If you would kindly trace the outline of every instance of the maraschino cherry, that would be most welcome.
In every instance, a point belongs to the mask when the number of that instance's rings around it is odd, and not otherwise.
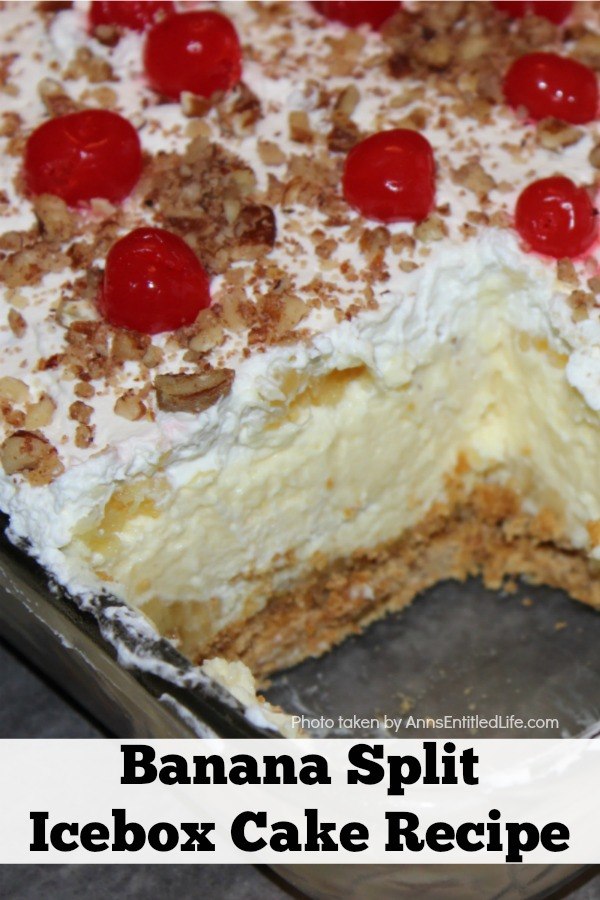
[[[92,0],[89,9],[89,25],[92,32],[100,25],[112,25],[136,31],[142,31],[149,26],[155,23],[160,16],[170,15],[175,11],[174,4],[168,0]]]
[[[544,17],[555,24],[560,24],[566,20],[571,13],[574,5],[572,0],[494,0],[494,5],[499,11],[504,12],[512,18],[521,18],[528,14]]]
[[[525,188],[518,198],[515,216],[516,230],[532,250],[558,259],[577,257],[589,249],[596,239],[598,231],[598,215],[585,188],[576,186],[570,179],[562,176],[555,176],[535,181]]]
[[[135,128],[125,119],[111,110],[89,109],[54,118],[42,124],[30,136],[25,147],[24,170],[27,188],[33,194],[51,193],[60,197],[71,207],[98,197],[117,204],[130,193],[140,177],[142,166],[142,156],[139,138]]]
[[[159,93],[173,100],[178,99],[184,90],[207,98],[217,91],[227,91],[238,83],[241,77],[241,48],[236,30],[228,18],[215,11],[192,11],[168,17],[155,25],[148,33],[144,53],[144,62],[146,74],[151,87]]]
[[[346,201],[367,218],[385,222],[413,221],[417,222],[427,217],[434,205],[435,193],[435,161],[431,146],[425,137],[416,131],[405,129],[394,129],[374,134],[354,146],[347,155],[343,176],[343,191]]]
[[[112,325],[148,334],[170,331],[192,323],[201,310],[209,306],[211,301],[208,275],[191,249],[182,238],[162,228],[142,227],[131,232],[116,242],[111,248],[107,256],[103,283],[98,300],[101,312]]]
[[[403,4],[397,0],[371,0],[367,3],[362,0],[331,0],[323,2],[313,0],[312,4],[322,15],[331,20],[340,22],[350,27],[357,27],[364,24],[370,25],[374,29],[380,28],[383,23],[400,9]]]
[[[514,109],[523,106],[536,121],[551,116],[573,124],[584,124],[597,117],[599,103],[598,86],[595,72],[579,62],[553,53],[537,52],[522,56],[512,64],[504,79],[503,89],[506,100]]]

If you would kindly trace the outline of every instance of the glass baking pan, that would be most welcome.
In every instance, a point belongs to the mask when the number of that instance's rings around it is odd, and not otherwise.
[[[600,736],[600,614],[549,588],[516,585],[512,594],[487,591],[476,579],[465,584],[442,583],[416,600],[408,610],[381,621],[318,660],[311,660],[274,676],[263,693],[290,713],[302,716],[314,736],[440,737],[458,733],[451,725],[418,727],[415,720],[454,717],[463,721],[461,736],[513,737]],[[111,596],[99,597],[85,609],[53,582],[35,561],[5,538],[6,518],[0,520],[0,633],[117,737],[275,737],[277,732],[260,726],[226,690],[211,681],[154,631],[145,619]],[[430,900],[481,900],[542,897],[574,877],[582,868],[563,866],[442,865],[310,866],[288,864],[272,867],[309,897],[354,900],[426,897]],[[377,720],[378,726],[348,729],[346,719],[356,716]],[[516,729],[510,716],[543,720],[534,728]],[[475,716],[502,717],[493,728],[477,729]],[[380,724],[386,715],[403,721],[394,732],[384,731]]]

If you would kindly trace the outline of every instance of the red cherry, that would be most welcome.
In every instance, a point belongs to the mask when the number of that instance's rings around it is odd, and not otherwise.
[[[347,155],[343,176],[343,191],[345,199],[365,217],[383,222],[420,221],[428,215],[434,205],[435,191],[435,161],[431,146],[425,137],[416,131],[404,129],[393,129],[374,134],[354,146]]]
[[[596,240],[598,229],[598,215],[585,188],[577,186],[569,179],[560,175],[535,181],[524,189],[518,198],[515,215],[516,230],[532,250],[556,258],[575,257],[585,252]]]
[[[61,197],[70,207],[100,196],[116,204],[129,194],[139,179],[142,167],[142,157],[139,137],[133,126],[120,115],[106,110],[90,109],[51,119],[40,126],[30,135],[25,148],[24,168],[27,187],[32,194],[50,193]]]
[[[587,123],[597,116],[599,100],[597,78],[593,70],[574,60],[551,53],[531,53],[521,57],[512,64],[505,77],[503,87],[505,98],[512,107],[524,106],[532,117],[537,120],[550,116],[575,124]]]
[[[504,12],[512,18],[521,18],[525,16],[527,9],[527,4],[526,0],[493,0],[493,4],[496,9],[501,12]]]
[[[370,0],[370,2],[361,2],[361,0],[331,0],[323,2],[313,0],[312,4],[322,15],[331,20],[340,22],[351,27],[357,27],[363,24],[369,24],[372,28],[377,29],[401,8],[402,4],[399,0]]]
[[[142,31],[149,26],[155,23],[159,14],[170,15],[175,11],[173,2],[169,0],[92,0],[88,13],[90,29],[92,33],[98,25],[116,25],[136,31]]]
[[[547,3],[542,0],[534,0],[529,4],[531,13],[541,17],[544,17],[555,24],[562,24],[570,15],[573,9],[574,3],[570,0],[547,0]]]
[[[498,10],[506,13],[513,18],[521,18],[528,14],[536,15],[547,19],[555,24],[560,24],[564,22],[571,13],[574,5],[572,0],[529,0],[494,0],[494,5]]]
[[[211,11],[193,11],[169,17],[152,28],[147,37],[144,54],[145,69],[151,87],[159,93],[171,99],[178,99],[182,91],[188,91],[201,96],[208,97],[217,91],[225,91],[237,84],[241,77],[241,48],[237,33],[229,19],[219,13]]]
[[[191,249],[182,238],[161,228],[142,227],[134,230],[116,242],[111,248],[107,256],[103,283],[98,300],[101,312],[112,325],[149,334],[171,331],[194,322],[199,312],[210,305],[211,300],[207,273]]]

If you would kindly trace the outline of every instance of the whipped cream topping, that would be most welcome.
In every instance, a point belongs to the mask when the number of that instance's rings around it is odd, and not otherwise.
[[[412,77],[393,79],[384,66],[386,47],[380,35],[363,29],[351,34],[341,25],[324,21],[307,3],[277,4],[229,3],[187,5],[219,7],[236,25],[244,50],[243,81],[261,102],[262,114],[251,130],[224,128],[216,108],[199,119],[185,117],[179,103],[163,103],[145,86],[141,64],[143,36],[127,32],[112,49],[87,34],[87,4],[79,3],[47,20],[29,4],[8,4],[0,13],[0,53],[11,59],[1,105],[5,113],[19,113],[25,135],[47,117],[38,86],[48,76],[61,82],[74,101],[93,106],[106,101],[138,127],[143,148],[150,156],[163,152],[184,153],[192,137],[200,134],[242,159],[255,172],[257,201],[272,199],[272,178],[285,183],[289,159],[326,162],[331,156],[325,141],[331,126],[331,100],[353,84],[360,94],[351,119],[362,134],[416,122],[434,148],[437,166],[437,239],[409,224],[389,225],[390,240],[375,271],[361,238],[376,225],[345,208],[341,226],[317,205],[294,201],[273,203],[277,226],[276,242],[266,261],[236,263],[247,300],[257,305],[269,287],[261,272],[267,262],[290,276],[289,291],[307,305],[307,314],[297,326],[298,340],[265,345],[249,343],[248,329],[226,330],[225,341],[206,356],[211,364],[236,370],[231,393],[200,414],[159,410],[151,390],[144,399],[149,415],[132,422],[114,414],[115,400],[127,390],[143,390],[154,374],[192,370],[181,347],[168,333],[152,339],[163,355],[152,376],[137,363],[126,363],[112,381],[92,381],[96,394],[88,399],[95,438],[86,448],[75,443],[76,423],[70,416],[74,380],[57,369],[39,370],[39,361],[65,351],[66,330],[56,314],[67,285],[82,272],[68,268],[46,274],[38,284],[1,287],[6,309],[19,309],[28,327],[18,338],[7,325],[0,330],[0,375],[25,381],[31,403],[48,394],[56,408],[43,433],[57,449],[65,471],[46,486],[33,486],[20,476],[0,476],[0,505],[10,514],[12,535],[28,539],[33,553],[75,592],[98,589],[88,568],[62,551],[85,525],[92,526],[118,483],[161,472],[176,489],[200,473],[242,464],[251,448],[289,438],[264,432],[276,405],[289,399],[282,386],[290,371],[298,374],[298,393],[311,377],[364,364],[382,384],[393,387],[409,382],[418,364],[433,357],[436,346],[468,336],[477,284],[504,268],[525,275],[521,292],[512,292],[500,314],[510,327],[544,338],[553,350],[567,357],[566,377],[592,411],[600,410],[600,308],[592,304],[584,318],[576,318],[568,301],[574,285],[558,279],[556,264],[524,251],[510,223],[517,196],[527,182],[559,172],[579,183],[593,183],[597,173],[588,158],[600,135],[596,123],[583,127],[578,141],[555,152],[538,144],[535,127],[501,104],[484,120],[457,113],[457,100]],[[1,177],[5,231],[26,231],[37,224],[32,203],[17,189],[21,160],[8,137],[0,138],[4,162]],[[91,83],[87,77],[64,76],[82,46],[111,65],[112,80]],[[123,207],[119,227],[123,232],[156,219],[136,191]],[[597,271],[596,250],[574,266],[582,287]],[[304,112],[310,127],[310,141],[295,140],[289,114]],[[228,273],[214,275],[210,289],[216,303],[229,295]],[[487,177],[485,191],[469,185],[468,168],[478,163]],[[278,146],[284,161],[267,164],[259,149],[262,141]],[[92,233],[105,213],[101,205],[81,216]],[[98,318],[93,301],[79,300],[81,315]],[[2,421],[2,437],[15,427]]]

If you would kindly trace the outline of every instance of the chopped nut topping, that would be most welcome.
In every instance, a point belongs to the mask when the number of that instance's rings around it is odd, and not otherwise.
[[[136,395],[134,391],[130,390],[118,398],[114,407],[115,414],[130,421],[135,421],[140,419],[146,414],[146,407],[140,397]]]
[[[354,112],[360,100],[360,94],[356,86],[352,84],[341,90],[336,100],[334,108],[335,112],[345,119],[350,118]]]
[[[68,328],[73,324],[79,322],[88,322],[97,320],[98,314],[96,307],[82,299],[75,299],[66,297],[62,297],[59,302],[56,312],[56,319],[63,327]]]
[[[579,61],[597,71],[600,70],[600,35],[592,32],[586,32],[575,44],[573,51],[573,56]]]
[[[201,412],[207,409],[228,393],[231,389],[235,373],[230,369],[214,369],[208,366],[201,371],[191,374],[172,374],[158,375],[154,381],[158,405],[161,410],[169,412]]]
[[[2,113],[0,121],[0,137],[14,137],[20,130],[22,123],[19,113],[6,111]]]
[[[446,224],[442,218],[438,215],[433,214],[426,219],[416,225],[413,231],[414,237],[422,242],[427,243],[438,241],[448,235],[448,229]]]
[[[371,257],[384,252],[390,244],[391,238],[389,230],[384,226],[379,226],[372,229],[365,228],[362,232],[359,241],[359,246],[362,252]]]
[[[559,281],[575,286],[579,284],[579,280],[573,262],[568,258],[557,260],[557,277]]]
[[[143,359],[150,345],[150,337],[136,332],[130,331],[120,330],[114,333],[112,344],[112,355],[113,359],[119,362],[130,361],[138,361]]]
[[[81,449],[86,449],[93,443],[95,430],[94,427],[86,424],[78,424],[75,433],[75,445]]]
[[[69,408],[69,414],[70,418],[83,424],[87,425],[89,424],[94,411],[92,407],[80,400],[79,400],[72,403]]]
[[[568,298],[569,305],[572,307],[573,311],[572,317],[575,322],[587,318],[589,309],[595,306],[595,298],[594,294],[589,292],[578,289],[571,292]]]
[[[275,217],[269,205],[253,203],[249,197],[255,189],[255,177],[251,169],[242,161],[202,138],[195,138],[183,158],[174,154],[159,154],[149,174],[150,188],[145,201],[155,207],[168,227],[185,238],[210,273],[225,272],[233,261],[261,257],[270,251],[275,240]]]
[[[16,337],[19,338],[23,337],[26,331],[27,325],[26,321],[22,314],[12,307],[8,313],[8,323],[11,330]]]
[[[68,65],[64,73],[65,80],[76,80],[81,78],[85,78],[91,83],[97,83],[116,80],[111,66],[109,62],[101,57],[97,56],[87,47],[79,47],[76,51],[74,59]]]
[[[59,117],[77,111],[81,109],[81,105],[75,102],[69,95],[60,82],[50,78],[43,78],[38,85],[38,93],[49,115],[53,117]]]
[[[600,276],[592,276],[588,281],[588,286],[591,292],[595,294],[600,294]]]
[[[214,94],[210,97],[199,96],[189,92],[183,91],[180,98],[181,108],[184,115],[189,118],[202,117],[206,115],[222,98],[222,93]]]
[[[293,142],[309,144],[314,141],[314,134],[311,128],[308,114],[303,110],[293,111],[289,113],[289,121],[290,137]]]
[[[222,344],[225,337],[225,333],[222,325],[214,311],[209,308],[200,312],[194,325],[195,333],[189,343],[189,348],[194,351],[201,353],[207,352]]]
[[[537,135],[540,145],[546,149],[558,151],[564,147],[577,143],[583,136],[584,132],[580,129],[573,126],[558,119],[552,118],[546,118],[537,123]]]
[[[332,238],[326,238],[318,243],[315,248],[315,252],[320,259],[330,259],[337,248],[337,242]]]
[[[590,152],[589,156],[589,160],[591,164],[594,168],[600,168],[600,143],[597,143]]]
[[[90,399],[95,396],[95,391],[94,387],[90,384],[86,382],[80,382],[75,385],[74,390],[75,395],[81,398],[86,399]]]
[[[20,404],[27,402],[30,398],[28,386],[22,380],[9,376],[0,377],[0,401],[7,401],[11,403]]]
[[[42,243],[9,255],[0,265],[0,278],[7,286],[12,288],[37,283],[47,272],[57,272],[66,268],[68,264],[68,258],[60,251],[51,246]]]
[[[94,27],[93,32],[95,38],[104,45],[109,47],[113,47],[117,45],[121,36],[121,32],[118,26],[107,24],[101,24]]]
[[[276,223],[273,211],[268,205],[249,204],[242,208],[234,223],[234,237],[236,242],[231,249],[232,259],[243,260],[250,260],[268,253],[272,248],[275,242],[276,232]]]
[[[327,38],[327,42],[331,48],[331,52],[327,61],[331,74],[335,76],[351,76],[355,69],[359,56],[365,45],[365,38],[358,32],[351,29],[348,29],[342,38]]]
[[[42,235],[51,241],[66,241],[71,239],[76,231],[75,219],[64,201],[59,197],[48,194],[43,194],[34,198],[33,204],[35,212],[39,222]]]
[[[148,368],[153,368],[159,365],[163,359],[163,353],[160,347],[151,344],[147,349],[142,359],[143,364]]]
[[[423,65],[430,69],[439,70],[443,70],[447,68],[452,58],[453,52],[452,42],[447,36],[438,35],[427,42],[416,46],[414,51],[416,60]]]
[[[29,430],[36,430],[45,427],[51,423],[56,407],[55,403],[47,394],[43,394],[37,402],[27,405],[24,423],[24,427]]]
[[[488,192],[496,186],[496,182],[483,168],[479,162],[475,161],[471,161],[452,172],[452,178],[456,183],[465,187],[477,195],[481,199],[487,197]]]
[[[243,82],[239,82],[233,90],[226,94],[227,103],[223,105],[220,118],[222,124],[230,122],[234,124],[236,133],[245,131],[253,127],[262,116],[262,112],[260,100],[252,90]]]
[[[330,151],[335,152],[347,153],[360,139],[360,133],[356,125],[350,121],[344,123],[338,122],[334,124],[327,136],[327,146]]]
[[[271,166],[277,166],[283,164],[286,160],[285,154],[283,152],[275,143],[268,141],[258,141],[258,152],[262,162],[266,165]]]
[[[0,447],[0,460],[7,475],[22,474],[32,485],[39,486],[47,484],[65,470],[54,447],[43,435],[31,431],[19,430],[8,437]]]

